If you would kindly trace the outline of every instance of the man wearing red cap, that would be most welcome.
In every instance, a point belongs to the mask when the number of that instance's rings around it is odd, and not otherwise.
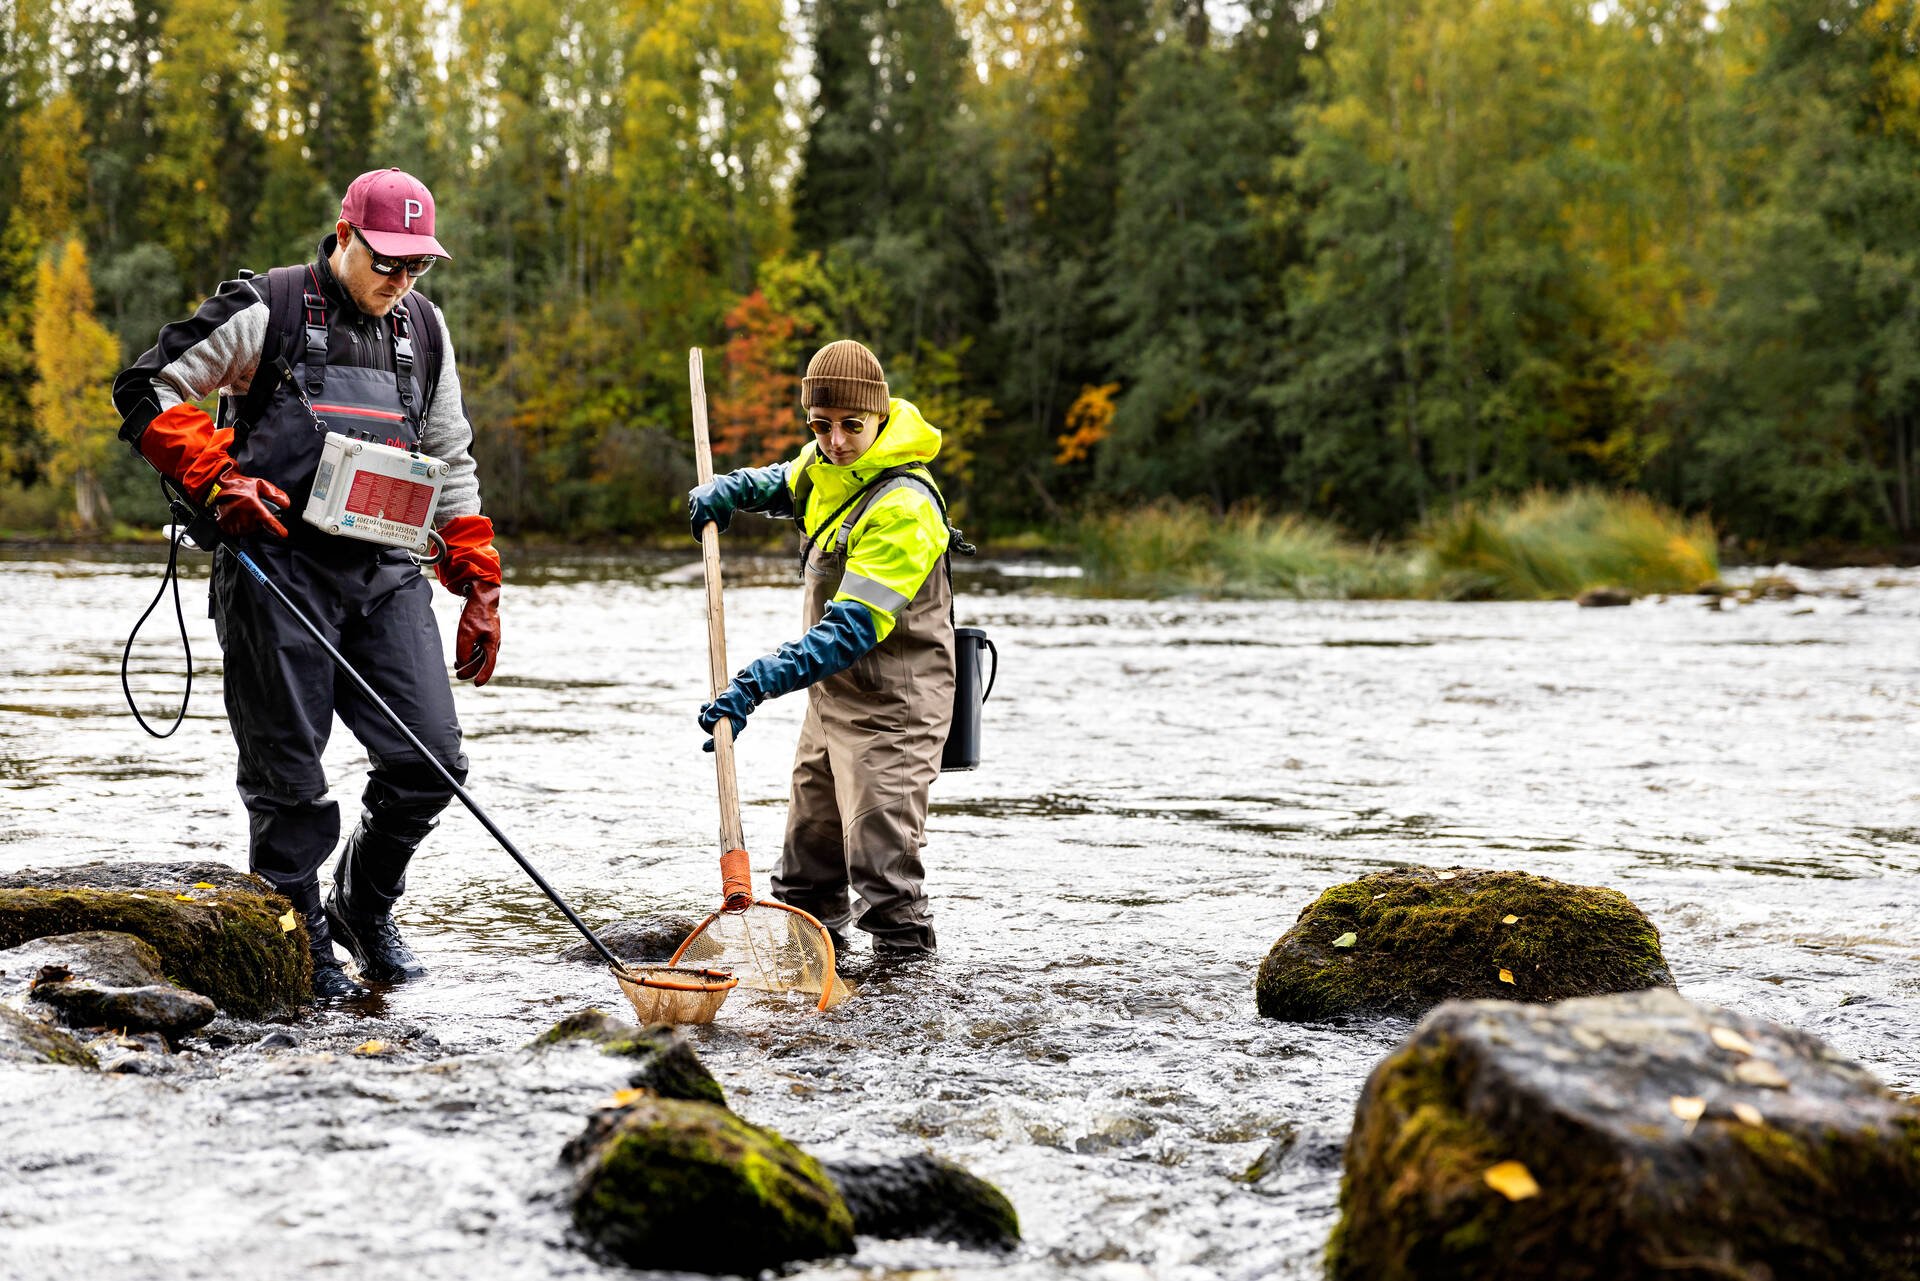
[[[155,345],[114,381],[122,438],[216,520],[224,539],[246,550],[459,780],[468,768],[425,580],[404,550],[333,536],[296,518],[313,488],[325,435],[334,432],[410,449],[450,465],[432,521],[449,550],[435,570],[446,588],[466,598],[455,645],[455,674],[480,686],[490,679],[498,649],[501,566],[480,494],[452,345],[440,309],[411,290],[421,275],[449,254],[435,237],[434,202],[425,185],[397,168],[361,174],[346,191],[336,226],[311,262],[227,282],[188,319],[164,326]],[[245,574],[223,545],[213,561],[210,610],[225,654],[224,698],[239,754],[238,786],[249,816],[249,866],[290,898],[305,918],[313,951],[315,994],[333,999],[363,992],[337,961],[331,943],[344,944],[366,982],[397,983],[425,972],[392,921],[410,859],[452,796],[444,781],[334,670],[323,650]],[[323,904],[317,874],[340,838],[339,806],[329,798],[321,759],[336,713],[367,750],[371,765],[360,821],[348,839]],[[219,393],[218,423],[194,403]]]

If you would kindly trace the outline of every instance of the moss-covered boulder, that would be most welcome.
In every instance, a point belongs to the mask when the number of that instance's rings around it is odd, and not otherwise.
[[[1659,989],[1536,1007],[1485,1001],[1449,1003],[1426,1017],[1406,1044],[1375,1068],[1363,1092],[1347,1151],[1339,1221],[1327,1251],[1331,1281],[1405,1281],[1466,1276],[1486,1281],[1606,1281],[1629,1277],[1892,1280],[1920,1277],[1920,1109],[1808,1034],[1684,1000],[1672,991]]]
[[[256,880],[215,864],[96,864],[71,869],[27,870],[8,874],[0,885],[0,948],[11,948],[39,937],[97,930],[117,931],[139,937],[154,949],[168,980],[208,997],[228,1013],[246,1019],[284,1014],[311,998],[311,962],[304,925],[289,903]],[[70,883],[48,883],[64,876]]]
[[[57,1064],[97,1069],[99,1065],[95,1056],[70,1035],[5,1006],[0,1006],[0,1064]]]
[[[1654,925],[1627,898],[1610,889],[1570,885],[1522,872],[1411,867],[1378,873],[1326,890],[1269,952],[1256,979],[1257,1008],[1263,1016],[1294,1021],[1320,1020],[1348,1014],[1420,1014],[1446,1000],[1479,998],[1542,1002],[1673,985]]]
[[[637,1060],[637,1066],[629,1080],[629,1087],[646,1090],[661,1098],[709,1102],[726,1107],[724,1092],[689,1042],[672,1027],[661,1025],[643,1028],[617,1019],[596,1008],[588,1008],[566,1017],[531,1043],[534,1048],[585,1042],[598,1046],[603,1052]]]
[[[922,1154],[890,1160],[827,1161],[824,1166],[852,1211],[857,1233],[888,1239],[919,1237],[990,1249],[1010,1249],[1020,1241],[1019,1219],[1012,1203],[998,1188],[945,1158]]]
[[[844,1199],[818,1163],[786,1140],[711,1103],[645,1097],[599,1114],[564,1153],[579,1169],[572,1205],[574,1221],[583,1233],[614,1258],[637,1268],[749,1275],[793,1261],[848,1253],[853,1248],[853,1219]]]

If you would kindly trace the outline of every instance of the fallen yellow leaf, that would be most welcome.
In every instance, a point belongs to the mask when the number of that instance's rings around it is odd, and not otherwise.
[[[1738,1119],[1749,1126],[1760,1127],[1765,1124],[1764,1117],[1758,1108],[1749,1103],[1741,1102],[1732,1105],[1732,1111]]]
[[[618,1109],[627,1107],[636,1101],[650,1096],[651,1092],[644,1089],[629,1088],[616,1091],[612,1096],[601,1105],[603,1109]]]
[[[190,902],[195,901],[191,895],[183,893],[174,896],[177,900]]]
[[[1684,1096],[1671,1096],[1670,1101],[1670,1108],[1674,1117],[1690,1123],[1698,1121],[1705,1114],[1706,1104],[1704,1098]]]
[[[1488,1186],[1511,1201],[1521,1201],[1539,1195],[1541,1189],[1525,1164],[1519,1161],[1509,1160],[1488,1168],[1482,1176]]]
[[[1499,980],[1504,983],[1511,985],[1517,985],[1513,976],[1510,970],[1502,967],[1499,971]]]
[[[1512,914],[1508,914],[1500,921],[1504,925],[1511,925],[1518,922],[1519,917]]]
[[[1357,943],[1357,935],[1352,932],[1347,932],[1335,939],[1331,945],[1336,948],[1351,948]]]
[[[194,884],[193,888],[198,889],[207,889],[211,890],[216,888],[212,883],[203,881]]]
[[[1755,1047],[1736,1031],[1722,1026],[1714,1026],[1710,1028],[1710,1038],[1717,1047],[1736,1053],[1750,1055],[1756,1053]]]
[[[278,918],[278,922],[284,932],[293,932],[298,926],[298,918],[295,911],[291,910]]]
[[[384,1041],[377,1039],[370,1039],[354,1047],[353,1053],[357,1055],[370,1056],[384,1054],[390,1048]]]
[[[1773,1063],[1762,1059],[1746,1059],[1735,1067],[1734,1076],[1745,1084],[1772,1089],[1787,1089],[1790,1082]]]

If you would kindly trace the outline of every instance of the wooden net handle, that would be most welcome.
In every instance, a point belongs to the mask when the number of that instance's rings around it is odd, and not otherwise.
[[[721,816],[720,845],[727,898],[737,897],[733,883],[736,873],[743,884],[737,894],[750,903],[752,897],[735,771],[732,724],[724,715],[713,727]],[[702,530],[702,547],[705,576],[711,698],[717,698],[731,680],[727,666],[718,527],[710,522]],[[696,346],[688,353],[697,476],[703,486],[713,479],[702,350]],[[738,852],[737,869],[729,866],[729,858]]]

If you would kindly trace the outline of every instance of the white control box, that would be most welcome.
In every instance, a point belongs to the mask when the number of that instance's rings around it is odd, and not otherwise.
[[[424,556],[429,550],[428,532],[450,464],[409,450],[327,432],[320,461],[303,520],[327,533],[405,549]]]

